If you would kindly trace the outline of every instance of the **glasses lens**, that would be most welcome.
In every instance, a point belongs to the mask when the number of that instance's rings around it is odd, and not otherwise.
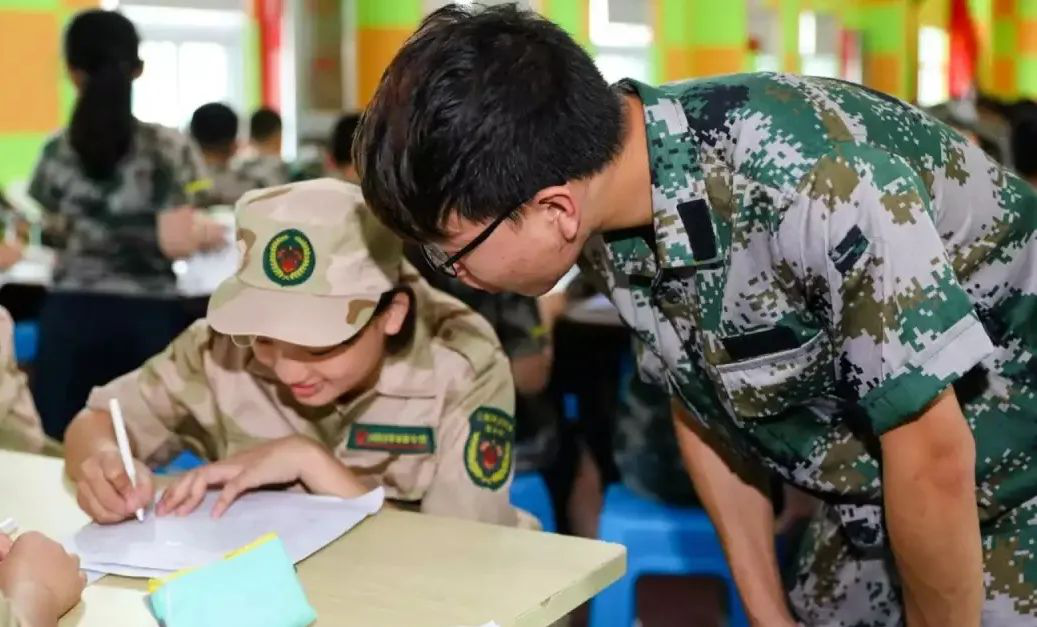
[[[433,269],[451,276],[457,276],[452,266],[445,265],[450,258],[442,249],[437,246],[428,244],[422,246],[422,250],[425,257],[428,262]]]

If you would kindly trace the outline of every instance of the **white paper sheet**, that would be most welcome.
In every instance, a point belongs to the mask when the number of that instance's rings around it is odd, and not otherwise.
[[[134,577],[158,577],[180,569],[209,563],[269,532],[277,533],[294,562],[298,562],[331,542],[380,509],[384,501],[384,491],[379,488],[361,497],[348,499],[280,491],[252,492],[239,497],[219,519],[211,518],[211,511],[219,493],[211,490],[195,511],[185,516],[156,516],[150,508],[143,522],[132,520],[113,525],[86,524],[66,545],[69,550],[79,555],[83,570]]]

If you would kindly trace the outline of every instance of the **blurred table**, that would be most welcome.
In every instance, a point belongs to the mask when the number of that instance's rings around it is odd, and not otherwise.
[[[319,625],[475,627],[492,620],[503,626],[539,626],[551,624],[619,578],[625,570],[625,548],[615,544],[385,509],[298,565],[298,572],[309,601],[317,611]],[[60,459],[0,451],[0,516],[14,516],[23,530],[38,530],[58,539],[71,535],[88,520],[76,505]],[[107,576],[86,589],[82,602],[60,621],[63,627],[137,627],[157,624],[145,606],[146,580]]]

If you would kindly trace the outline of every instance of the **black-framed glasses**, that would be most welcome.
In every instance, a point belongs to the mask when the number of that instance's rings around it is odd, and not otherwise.
[[[500,224],[510,216],[514,210],[508,210],[497,217],[481,232],[466,245],[452,255],[449,255],[438,246],[430,243],[421,245],[421,249],[426,260],[434,270],[450,277],[457,278],[457,272],[455,267],[458,262],[486,240]]]

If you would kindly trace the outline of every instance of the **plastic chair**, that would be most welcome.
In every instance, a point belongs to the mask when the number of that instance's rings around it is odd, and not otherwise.
[[[203,460],[190,450],[183,450],[172,460],[165,465],[154,470],[155,475],[163,475],[184,473],[204,464]]]
[[[591,600],[590,627],[630,627],[636,619],[636,582],[640,576],[648,574],[675,575],[707,575],[723,579],[728,587],[728,624],[732,627],[747,627],[748,623],[716,532],[705,511],[699,508],[683,508],[668,506],[645,499],[620,484],[613,484],[607,489],[599,525],[599,539],[625,545],[628,551],[626,575]]]
[[[557,528],[551,496],[541,474],[537,472],[525,472],[516,474],[511,485],[510,498],[510,503],[530,513],[539,520],[543,531],[548,532],[555,532]]]
[[[16,322],[14,326],[14,352],[16,360],[19,364],[31,364],[35,360],[37,353],[39,329],[37,320]]]

